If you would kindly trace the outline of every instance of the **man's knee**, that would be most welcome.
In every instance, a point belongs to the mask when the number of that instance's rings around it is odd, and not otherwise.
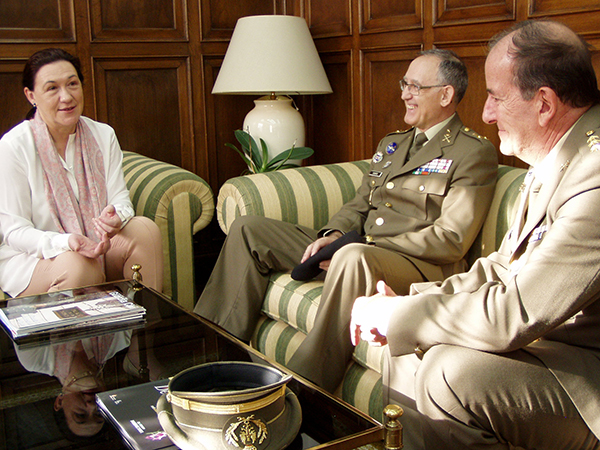
[[[472,382],[474,378],[470,372],[477,371],[470,362],[469,352],[465,352],[463,348],[450,345],[436,345],[426,352],[416,374],[415,386],[417,403],[420,404],[431,401],[439,405],[445,405],[449,401],[455,401],[466,382],[474,389]]]
[[[506,385],[509,357],[453,345],[436,345],[426,352],[416,376],[416,397],[419,410],[427,414],[437,409],[456,412],[452,413],[460,416],[460,412],[466,405],[470,405],[470,414],[478,415],[482,421],[486,421],[487,409],[497,402],[502,403],[506,401],[506,391],[511,387]]]
[[[247,236],[254,236],[258,230],[265,226],[265,224],[268,220],[266,217],[260,216],[246,215],[248,216],[240,216],[235,219],[231,225],[229,230],[227,234],[228,238],[230,237]]]
[[[373,247],[359,243],[350,243],[337,250],[332,258],[331,265],[358,266],[356,265],[367,266],[376,260],[373,254]]]

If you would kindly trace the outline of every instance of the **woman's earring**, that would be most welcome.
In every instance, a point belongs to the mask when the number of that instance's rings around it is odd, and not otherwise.
[[[37,108],[37,105],[34,101],[33,106],[33,108]]]

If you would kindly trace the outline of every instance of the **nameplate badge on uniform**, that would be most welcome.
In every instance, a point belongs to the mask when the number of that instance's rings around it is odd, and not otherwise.
[[[443,174],[448,173],[453,161],[448,159],[434,159],[422,166],[421,166],[411,173],[418,175],[427,175],[433,173],[438,173]]]
[[[374,177],[381,177],[383,173],[380,171],[371,170],[369,173],[369,176]]]
[[[548,225],[543,225],[533,230],[530,237],[529,242],[533,242],[538,241],[542,239],[544,234],[546,233],[548,229]]]
[[[383,153],[379,151],[377,151],[374,155],[372,159],[372,162],[376,164],[377,163],[381,162],[383,158]]]

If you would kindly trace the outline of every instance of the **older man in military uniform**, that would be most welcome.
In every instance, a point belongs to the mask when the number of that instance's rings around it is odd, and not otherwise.
[[[562,23],[549,21],[523,21],[494,38],[484,67],[488,94],[482,119],[498,126],[502,153],[516,156],[531,165],[513,225],[498,251],[476,261],[469,272],[452,276],[441,283],[414,284],[411,295],[395,297],[381,283],[381,295],[358,298],[353,309],[353,341],[361,338],[375,344],[388,344],[385,395],[401,404],[404,398],[396,395],[397,386],[405,382],[396,376],[396,364],[417,348],[424,357],[414,376],[416,403],[423,427],[424,448],[433,449],[600,449],[600,280],[600,93],[588,44]],[[408,433],[414,434],[418,426],[403,421]]]
[[[400,84],[406,108],[405,122],[413,126],[410,130],[388,134],[380,143],[354,199],[347,203],[322,230],[318,231],[270,219],[248,216],[238,218],[233,224],[211,277],[195,308],[196,313],[215,322],[242,339],[249,340],[256,325],[267,285],[269,272],[289,270],[353,230],[365,237],[365,243],[351,243],[337,250],[332,259],[319,263],[327,272],[315,325],[288,364],[291,369],[331,391],[339,384],[352,353],[348,330],[352,303],[357,296],[374,294],[377,280],[384,279],[397,292],[406,293],[413,282],[441,280],[466,268],[464,257],[482,225],[493,195],[497,173],[497,154],[491,143],[462,124],[455,111],[467,88],[467,72],[463,62],[454,53],[444,50],[430,50],[413,60]]]

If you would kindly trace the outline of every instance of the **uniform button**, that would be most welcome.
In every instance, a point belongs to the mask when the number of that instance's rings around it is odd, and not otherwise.
[[[376,225],[380,226],[384,224],[384,219],[380,217],[378,218],[377,218],[375,222],[376,224]]]
[[[366,235],[365,238],[366,242],[369,243],[373,242],[374,239],[373,238],[371,235]]]
[[[422,186],[418,186],[420,187],[418,188],[420,192],[423,192],[425,190],[425,186],[424,185],[420,185]]]
[[[391,208],[392,206],[392,204],[388,202],[386,202],[385,205],[386,207]]]
[[[372,185],[370,186],[374,186],[376,182],[374,181],[376,180],[371,180],[370,184]]]
[[[395,187],[394,183],[390,181],[390,182],[387,183],[386,186],[387,189],[393,189]]]

